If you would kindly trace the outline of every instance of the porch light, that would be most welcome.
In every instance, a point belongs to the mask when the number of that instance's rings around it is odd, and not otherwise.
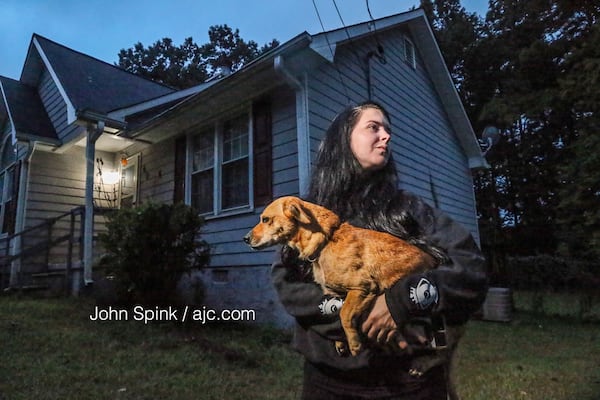
[[[109,171],[108,173],[107,171],[103,177],[103,180],[105,184],[109,184],[113,185],[118,183],[120,179],[120,175],[118,171]]]

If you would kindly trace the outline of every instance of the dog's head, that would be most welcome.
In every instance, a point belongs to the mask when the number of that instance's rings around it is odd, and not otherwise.
[[[278,244],[285,244],[297,233],[300,226],[305,228],[318,227],[315,217],[308,207],[306,207],[306,203],[297,197],[287,196],[278,199],[269,204],[264,210],[260,217],[260,222],[243,238],[246,243],[254,249],[260,249],[272,246]]]

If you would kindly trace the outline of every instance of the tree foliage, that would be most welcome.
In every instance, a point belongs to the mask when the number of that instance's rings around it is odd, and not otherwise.
[[[186,38],[182,44],[178,46],[174,45],[172,39],[164,38],[147,47],[140,42],[136,43],[131,49],[120,49],[118,66],[138,75],[181,89],[193,86],[203,82],[220,71],[236,71],[245,64],[269,50],[278,46],[278,41],[274,39],[269,43],[259,47],[255,41],[246,41],[240,37],[238,28],[234,30],[226,25],[216,25],[210,27],[208,33],[210,42],[199,46],[191,37]]]
[[[491,0],[485,19],[468,13],[456,1],[423,0],[421,4],[427,13],[447,63],[477,133],[489,124],[499,126],[503,138],[487,155],[492,169],[474,174],[482,244],[495,269],[501,269],[506,255],[560,254],[578,258],[598,259],[600,251],[600,124],[598,120],[600,100],[600,36],[597,24],[600,5],[590,0],[575,2],[564,0],[535,1],[517,0]]]
[[[571,255],[579,254],[591,259],[597,259],[600,255],[600,44],[600,28],[596,25],[592,25],[586,37],[579,39],[579,46],[574,46],[565,61],[566,72],[559,81],[560,93],[561,97],[568,100],[573,114],[575,137],[569,144],[565,156],[567,162],[561,164],[559,168],[561,186],[559,191],[560,201],[558,208],[558,220],[562,245],[561,252]]]

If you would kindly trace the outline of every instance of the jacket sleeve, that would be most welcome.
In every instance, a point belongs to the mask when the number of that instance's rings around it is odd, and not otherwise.
[[[319,334],[332,340],[341,340],[344,336],[338,314],[340,302],[338,306],[331,306],[332,299],[325,296],[321,288],[313,281],[311,272],[305,273],[292,250],[285,246],[277,252],[276,259],[272,266],[272,279],[280,300],[288,313],[293,316],[304,329],[310,328]],[[329,302],[328,311],[324,308]]]
[[[413,196],[405,205],[419,226],[424,239],[429,243],[445,251],[449,261],[432,270],[406,277],[387,290],[385,294],[388,307],[396,323],[401,326],[413,317],[426,317],[434,315],[444,315],[449,323],[458,324],[465,323],[481,305],[487,292],[487,275],[483,256],[471,234],[461,225],[457,223],[442,212],[429,206],[421,200]]]

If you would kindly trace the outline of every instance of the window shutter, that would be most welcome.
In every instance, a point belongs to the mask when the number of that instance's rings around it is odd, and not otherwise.
[[[264,100],[254,104],[253,109],[253,123],[254,139],[253,143],[254,165],[253,171],[254,177],[254,202],[255,206],[261,206],[266,204],[272,200],[272,129],[271,102]]]
[[[20,180],[20,170],[22,161],[20,161],[15,164],[11,177],[12,181],[12,192],[10,195],[11,199],[5,205],[6,208],[3,222],[2,231],[9,234],[14,234],[15,232],[16,215]]]
[[[176,204],[184,201],[185,197],[185,187],[186,153],[186,136],[182,136],[177,138],[175,142],[175,157],[174,180],[174,184],[173,203]]]

